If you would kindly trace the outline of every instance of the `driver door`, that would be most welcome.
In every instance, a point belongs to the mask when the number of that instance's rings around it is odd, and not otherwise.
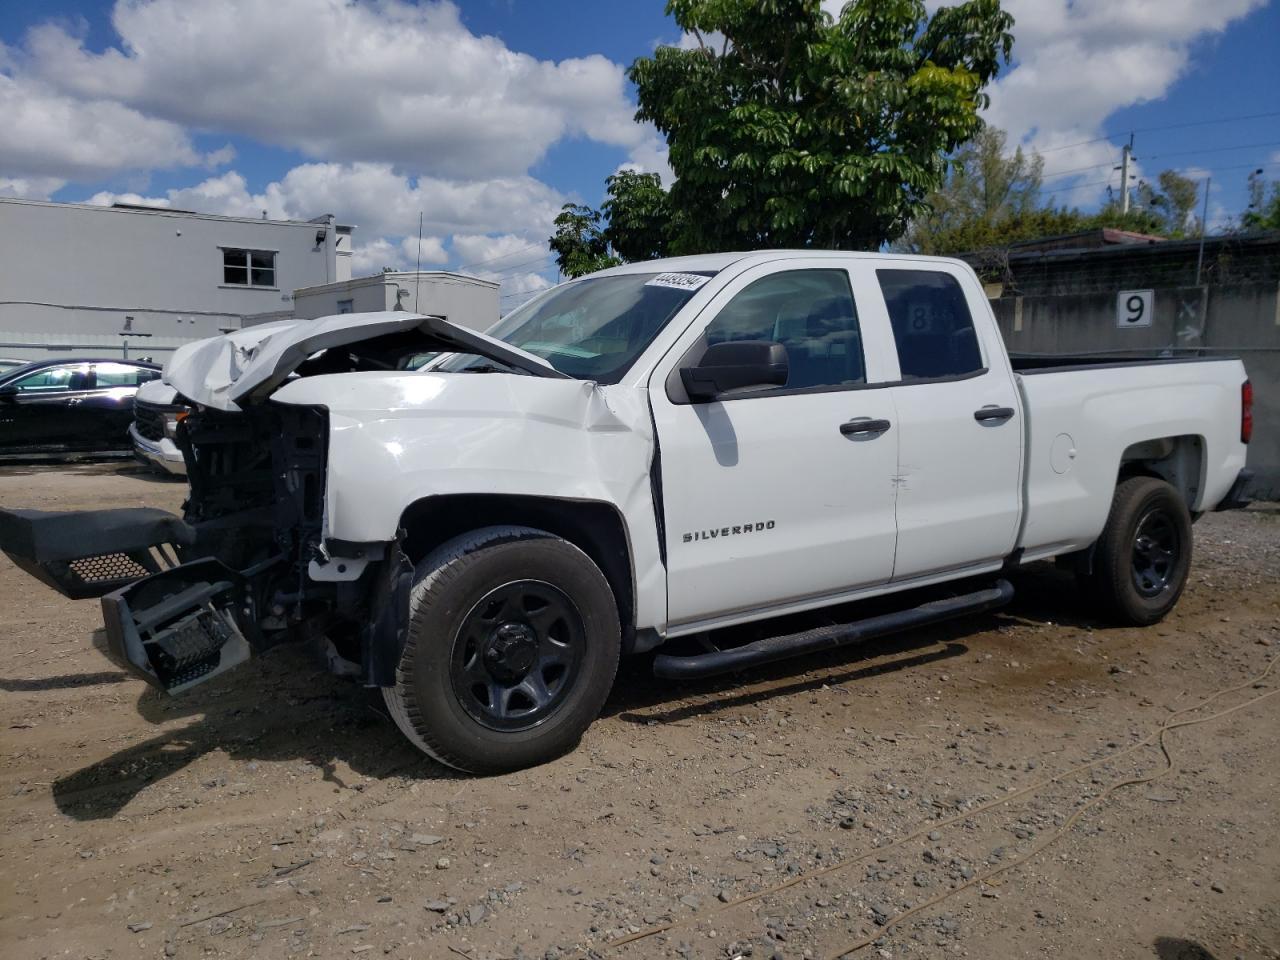
[[[747,613],[774,607],[816,606],[846,592],[886,583],[892,574],[896,536],[895,507],[898,442],[891,390],[875,388],[883,378],[884,332],[863,329],[851,279],[852,262],[818,258],[757,266],[730,283],[707,307],[655,372],[650,387],[659,448],[668,574],[668,619],[675,634],[718,621],[748,618]],[[729,340],[764,340],[782,343],[788,354],[787,385],[728,396],[706,403],[691,403],[680,384],[680,367],[695,364],[708,345]],[[865,432],[855,426],[869,419],[888,422],[884,430]]]

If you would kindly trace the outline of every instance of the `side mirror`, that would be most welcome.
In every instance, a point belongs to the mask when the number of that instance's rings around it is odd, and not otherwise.
[[[694,402],[709,402],[727,393],[747,388],[785,386],[790,373],[786,349],[782,344],[771,341],[733,341],[714,344],[708,348],[696,366],[682,368],[680,372],[682,381],[690,400]]]
[[[20,392],[16,385],[11,384],[0,387],[0,401],[9,401],[18,396]]]

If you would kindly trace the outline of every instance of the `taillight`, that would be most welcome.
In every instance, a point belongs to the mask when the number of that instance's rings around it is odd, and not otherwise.
[[[1241,442],[1246,444],[1250,443],[1253,427],[1253,390],[1251,382],[1247,380],[1241,386],[1241,412],[1240,435]]]

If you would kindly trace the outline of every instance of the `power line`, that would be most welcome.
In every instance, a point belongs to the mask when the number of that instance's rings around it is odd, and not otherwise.
[[[1148,155],[1147,159],[1151,160],[1178,156],[1197,155],[1206,153],[1227,152],[1235,150],[1264,148],[1275,146],[1280,146],[1280,141],[1269,142],[1221,147],[1213,147]],[[1045,175],[1041,180],[1049,180],[1058,179],[1080,173],[1112,166],[1114,161],[1106,162]]]
[[[467,264],[460,265],[454,269],[460,271],[473,268],[521,254],[528,250],[544,246],[541,242],[535,242],[509,251],[503,254],[483,260]]]
[[[1280,116],[1280,111],[1273,111],[1263,113],[1211,119],[1133,129],[1127,132],[1132,134],[1162,131],[1225,123],[1238,122]],[[1110,140],[1123,136],[1125,132],[1103,135],[1094,139],[1073,143],[1038,151],[1041,155],[1072,148]]]

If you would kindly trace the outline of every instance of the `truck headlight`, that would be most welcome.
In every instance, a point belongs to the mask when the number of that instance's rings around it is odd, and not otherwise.
[[[188,411],[178,411],[164,414],[164,431],[165,437],[171,440],[175,439],[179,423],[188,416]]]

